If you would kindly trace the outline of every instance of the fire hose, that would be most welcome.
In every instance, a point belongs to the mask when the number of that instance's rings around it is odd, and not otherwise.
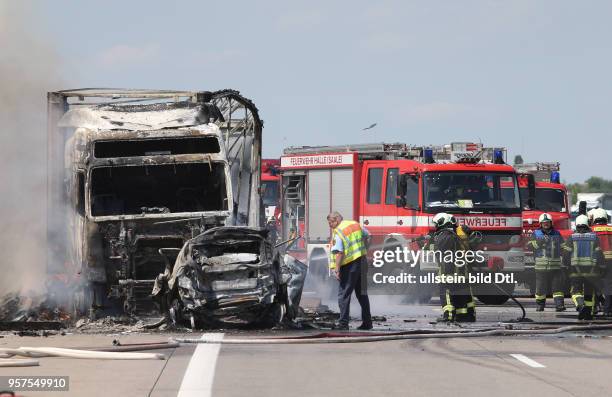
[[[9,358],[15,356],[21,356],[33,358],[48,357],[62,357],[84,359],[107,359],[130,360],[137,360],[156,359],[163,360],[167,358],[164,354],[150,353],[115,352],[111,352],[73,349],[48,347],[22,347],[14,349],[0,349],[0,358]]]
[[[466,338],[500,336],[529,335],[550,335],[570,332],[612,330],[612,323],[606,324],[598,324],[567,326],[549,329],[498,329],[480,330],[461,332],[450,332],[446,331],[433,333],[402,334],[383,335],[377,334],[370,336],[364,336],[361,334],[358,336],[352,336],[349,332],[345,336],[319,337],[315,335],[311,337],[306,337],[297,338],[293,337],[285,338],[237,338],[216,340],[215,339],[172,338],[171,340],[179,343],[230,344],[307,344],[340,343],[363,343],[396,340],[426,339],[449,338]]]
[[[165,355],[161,354],[145,353],[124,353],[129,352],[148,350],[175,348],[179,347],[179,343],[173,342],[162,342],[130,344],[123,345],[114,340],[114,345],[109,347],[102,347],[75,349],[51,348],[35,348],[23,347],[16,349],[0,349],[0,367],[14,367],[39,366],[38,360],[12,359],[9,358],[16,356],[22,356],[34,358],[47,357],[63,357],[87,359],[116,359],[127,360],[154,359],[166,359]]]

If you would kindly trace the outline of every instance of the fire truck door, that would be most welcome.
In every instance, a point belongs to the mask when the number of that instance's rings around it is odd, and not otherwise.
[[[397,215],[396,223],[398,224],[397,232],[410,237],[420,234],[417,230],[417,227],[429,227],[428,217],[419,215],[420,208],[419,191],[420,193],[419,174],[411,174],[403,173],[399,176],[398,191],[398,200],[396,201]]]
[[[397,194],[399,181],[399,169],[396,167],[388,167],[385,169],[384,200],[384,205],[381,207],[383,212],[382,219],[383,232],[386,234],[391,233],[396,233],[399,225],[397,202],[398,198]]]
[[[364,194],[361,195],[361,215],[360,223],[365,226],[376,240],[376,236],[383,236],[383,187],[384,165],[380,164],[369,164],[365,163],[362,169],[362,184],[361,188]]]

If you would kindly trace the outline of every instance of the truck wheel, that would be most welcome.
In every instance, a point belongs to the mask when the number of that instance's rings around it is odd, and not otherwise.
[[[397,284],[394,293],[401,296],[401,302],[405,304],[425,304],[429,303],[432,297],[434,289],[429,285],[421,284],[417,282],[416,284],[409,284],[403,285]],[[404,264],[399,264],[395,262],[386,263],[387,268],[392,270],[389,272],[397,276],[403,272],[407,272],[412,275],[416,276],[418,281],[419,276],[421,273],[418,267],[407,266]],[[395,251],[397,247],[402,248],[401,243],[395,240],[388,240],[385,244],[384,251]]]
[[[502,295],[478,295],[477,297],[479,301],[486,305],[501,305],[508,301],[509,297]]]
[[[483,285],[479,286],[476,296],[483,304],[488,305],[502,305],[510,299],[509,295],[510,295],[514,292],[515,284],[500,284],[498,289],[495,285]],[[499,287],[505,291],[505,294],[499,290]]]
[[[403,303],[412,304],[428,304],[431,299],[433,294],[433,290],[427,286],[416,286],[411,292],[403,301]]]
[[[285,306],[277,302],[275,302],[264,311],[261,318],[254,324],[258,328],[265,329],[269,329],[274,327],[278,324],[282,322],[285,312]]]

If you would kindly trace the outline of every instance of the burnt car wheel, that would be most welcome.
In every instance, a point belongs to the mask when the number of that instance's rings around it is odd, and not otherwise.
[[[261,318],[255,325],[258,328],[262,328],[267,329],[272,328],[279,324],[282,320],[284,316],[285,310],[284,305],[278,302],[274,302],[270,307],[266,308]]]

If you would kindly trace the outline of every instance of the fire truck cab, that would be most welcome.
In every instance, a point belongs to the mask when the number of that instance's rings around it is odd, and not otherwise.
[[[277,209],[279,206],[280,195],[279,190],[279,173],[280,159],[261,159],[261,195],[263,203],[266,220],[277,215]]]
[[[289,238],[291,231],[299,231],[303,237],[301,246],[289,246],[293,253],[309,264],[310,277],[327,277],[330,232],[325,216],[331,211],[338,211],[347,219],[357,220],[373,235],[369,255],[375,250],[394,250],[398,246],[419,250],[414,240],[433,231],[432,218],[436,213],[445,212],[455,215],[459,222],[483,234],[478,248],[485,252],[485,258],[497,257],[503,272],[522,272],[524,268],[524,253],[521,240],[522,228],[522,206],[517,174],[513,167],[504,163],[505,149],[484,149],[481,144],[455,143],[449,145],[430,147],[409,146],[404,144],[353,145],[337,147],[302,147],[285,149],[281,162],[282,183],[281,194],[283,217],[283,239]],[[435,285],[415,285],[408,300],[422,302],[430,301]],[[479,298],[486,303],[499,304],[507,301],[507,296],[486,289],[480,291]],[[437,272],[437,264],[421,261],[413,271],[419,273]],[[487,261],[479,265],[486,271]]]

